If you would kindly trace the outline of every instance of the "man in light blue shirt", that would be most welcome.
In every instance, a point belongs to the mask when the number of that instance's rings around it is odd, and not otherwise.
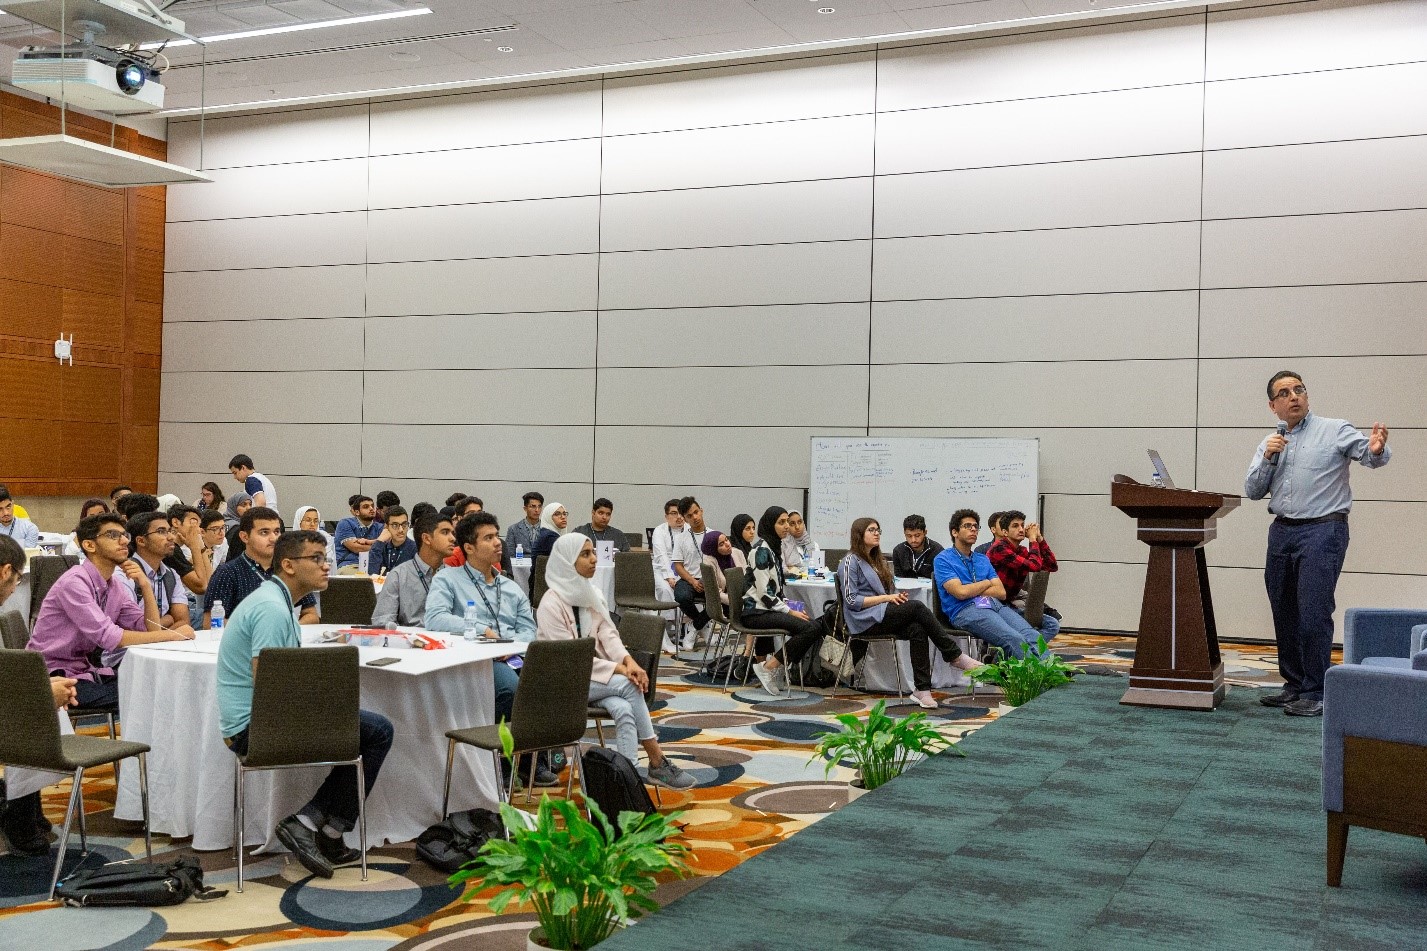
[[[487,639],[506,639],[528,643],[535,639],[536,623],[531,606],[522,586],[499,572],[503,548],[498,521],[492,513],[481,511],[464,517],[456,526],[456,543],[467,559],[463,565],[445,567],[436,573],[427,596],[423,628],[427,630],[460,634],[465,631],[465,613],[468,607],[474,606],[479,634]],[[519,675],[507,660],[497,660],[492,664],[495,689],[495,714],[497,722],[510,719]],[[536,770],[536,785],[554,785],[559,779],[554,773],[542,767]]]
[[[1276,516],[1269,533],[1264,578],[1274,621],[1280,673],[1286,683],[1283,691],[1260,702],[1297,716],[1322,716],[1323,677],[1331,663],[1335,587],[1344,562],[1349,541],[1348,516],[1352,502],[1349,474],[1352,461],[1371,469],[1390,461],[1387,426],[1376,422],[1366,437],[1347,421],[1316,416],[1309,411],[1306,388],[1299,373],[1283,369],[1267,383],[1268,407],[1280,420],[1278,430],[1260,443],[1245,479],[1245,496],[1256,501],[1271,493],[1269,510]]]
[[[230,617],[222,635],[218,657],[216,694],[223,740],[238,757],[247,754],[255,677],[263,649],[301,647],[301,636],[294,605],[308,594],[326,589],[328,582],[325,537],[314,531],[292,531],[279,537],[273,556],[274,574],[243,600]],[[311,873],[324,878],[332,878],[336,866],[359,860],[360,853],[345,846],[342,836],[354,827],[358,816],[355,766],[334,767],[307,806],[277,823],[276,835]],[[394,738],[392,723],[385,717],[362,709],[359,713],[359,749],[364,766],[365,795],[369,795]]]
[[[0,484],[0,534],[11,538],[23,548],[32,549],[38,547],[39,532],[37,526],[27,518],[17,517],[14,512],[14,503],[8,488]]]

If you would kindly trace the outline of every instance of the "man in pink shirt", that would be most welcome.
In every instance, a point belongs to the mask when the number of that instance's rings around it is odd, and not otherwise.
[[[99,514],[80,521],[75,538],[86,559],[63,574],[46,595],[37,617],[28,647],[44,656],[48,671],[75,679],[79,706],[118,710],[117,680],[112,666],[96,666],[90,655],[97,650],[106,655],[134,645],[193,638],[193,630],[185,625],[166,630],[161,623],[150,579],[136,563],[129,560],[129,537],[123,517],[113,514]],[[143,604],[135,603],[132,585],[137,585]]]

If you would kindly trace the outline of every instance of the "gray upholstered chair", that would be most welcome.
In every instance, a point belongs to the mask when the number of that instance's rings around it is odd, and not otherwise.
[[[1422,795],[1422,777],[1427,774],[1427,651],[1419,651],[1404,667],[1351,663],[1331,667],[1325,675],[1322,794],[1327,823],[1326,879],[1329,886],[1340,887],[1349,831],[1354,826],[1427,838],[1427,802]]]
[[[266,648],[259,654],[253,692],[247,754],[234,760],[234,835],[237,870],[237,892],[243,892],[245,799],[244,776],[251,771],[326,766],[354,766],[356,773],[362,881],[367,881],[367,841],[364,769],[360,749],[359,695],[360,685],[359,653],[357,647],[339,646],[320,649]]]
[[[514,743],[513,762],[518,763],[520,754],[568,747],[574,754],[567,779],[566,794],[569,798],[579,760],[579,745],[585,734],[588,720],[588,695],[596,643],[591,637],[568,640],[531,642],[526,652],[509,725]],[[449,812],[449,793],[457,743],[474,746],[492,753],[497,778],[501,775],[502,744],[498,724],[447,731],[448,749],[442,807],[443,819]],[[512,801],[516,771],[513,766],[505,800]],[[533,781],[535,758],[531,757],[531,779],[527,784],[527,798]]]
[[[5,649],[14,650],[22,650],[26,648],[29,640],[29,628],[23,615],[17,609],[0,614],[0,641]]]
[[[707,666],[710,656],[716,657],[721,656],[726,649],[726,641],[732,633],[727,613],[720,594],[721,590],[718,585],[718,569],[704,562],[701,566],[701,579],[704,586],[705,609],[713,625],[706,643],[701,665]]]
[[[614,598],[616,607],[658,613],[663,613],[678,608],[676,604],[659,600],[654,594],[654,578],[652,564],[652,551],[632,551],[616,553],[614,563]]]
[[[548,554],[534,557],[530,580],[531,588],[529,598],[532,610],[538,608],[541,599],[548,588],[546,574],[549,558]]]
[[[1025,607],[1022,613],[1025,620],[1031,627],[1039,629],[1043,623],[1050,573],[1046,571],[1039,571],[1031,574],[1027,584]]]
[[[1344,663],[1349,664],[1367,664],[1371,666],[1393,666],[1404,668],[1412,666],[1410,658],[1424,647],[1423,639],[1427,632],[1427,609],[1348,608],[1344,618]]]
[[[826,568],[831,571],[835,571],[842,560],[848,553],[849,549],[835,548],[824,549],[824,563]]]
[[[328,587],[321,593],[320,614],[323,623],[350,625],[355,624],[370,624],[376,605],[376,593],[372,581],[365,577],[334,576],[329,579]]]
[[[745,672],[743,681],[745,685],[755,656],[755,637],[772,637],[777,639],[777,650],[782,652],[782,658],[785,669],[791,674],[791,666],[787,661],[786,644],[792,633],[786,629],[768,628],[749,628],[743,625],[743,597],[746,587],[746,569],[734,568],[725,570],[726,589],[729,598],[728,611],[729,624],[733,631],[744,636],[742,655],[748,659],[749,670]],[[733,665],[730,663],[722,690],[726,692],[730,684]],[[788,681],[791,694],[791,675]]]
[[[844,617],[844,601],[840,573],[835,573],[834,577],[836,610],[833,636],[845,641],[850,649],[855,642],[860,641],[868,645],[875,641],[892,641],[895,662],[897,693],[900,703],[904,698],[904,671],[899,650],[894,637],[888,634],[873,634],[866,632],[854,634],[847,629]],[[831,696],[836,699],[841,680],[835,680]]]
[[[77,556],[51,555],[39,555],[30,559],[30,586],[31,598],[28,622],[32,629],[47,593],[60,576],[80,562]]]
[[[83,781],[85,770],[133,757],[138,758],[146,856],[152,860],[146,756],[151,747],[141,743],[87,736],[62,734],[43,657],[33,651],[0,649],[0,765],[71,774],[72,788],[59,841],[48,896],[52,900],[65,858],[71,827],[78,815],[82,853],[87,853],[87,834],[83,806]]]

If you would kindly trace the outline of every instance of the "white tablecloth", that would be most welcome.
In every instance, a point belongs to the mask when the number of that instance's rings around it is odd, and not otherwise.
[[[614,608],[614,564],[601,564],[597,565],[593,582],[604,595],[607,607]],[[528,593],[530,589],[530,577],[533,566],[532,559],[512,559],[511,566],[514,580],[521,586],[521,590]]]
[[[393,745],[366,805],[370,845],[409,841],[439,820],[447,744],[446,730],[494,723],[493,658],[523,652],[525,644],[468,645],[456,637],[450,648],[438,651],[361,648],[361,706],[390,718],[396,731]],[[176,837],[192,837],[195,850],[232,848],[233,755],[222,742],[216,702],[216,643],[183,642],[130,649],[118,672],[124,738],[152,745],[148,760],[153,831]],[[319,768],[255,772],[245,777],[246,819],[243,842],[280,850],[272,831],[278,821],[301,807],[319,787],[328,770]],[[451,809],[496,808],[499,786],[490,754],[459,746],[452,778]],[[137,770],[123,770],[115,812],[117,819],[141,818]],[[304,642],[314,640],[334,625],[304,626]],[[380,656],[398,656],[402,662],[377,669],[365,664]],[[355,831],[347,842],[357,844]]]
[[[859,686],[866,690],[896,692],[896,664],[891,653],[894,648],[901,654],[904,690],[909,691],[913,689],[909,641],[899,640],[893,643],[874,641],[869,643],[865,661],[862,666]],[[831,580],[788,580],[785,585],[785,597],[805,602],[810,616],[817,617],[835,596],[835,586]],[[942,689],[966,686],[967,680],[961,670],[947,663],[933,645],[931,651],[933,667],[932,687]],[[933,583],[926,579],[909,579],[898,578],[895,583],[898,589],[932,607]],[[959,642],[964,651],[968,645]]]

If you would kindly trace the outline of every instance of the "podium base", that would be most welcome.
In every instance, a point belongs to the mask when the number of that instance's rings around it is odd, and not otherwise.
[[[1219,682],[1212,691],[1202,690],[1180,690],[1149,688],[1130,686],[1121,700],[1120,704],[1183,709],[1214,710],[1222,701],[1225,694],[1225,686]]]

